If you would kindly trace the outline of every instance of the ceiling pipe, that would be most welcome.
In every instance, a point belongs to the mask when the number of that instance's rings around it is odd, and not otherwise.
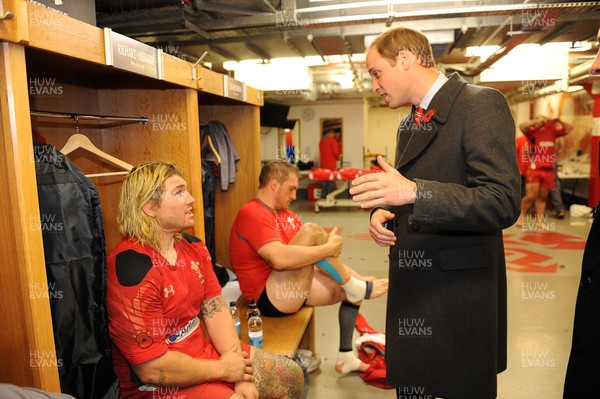
[[[210,53],[216,54],[227,60],[231,60],[239,62],[241,59],[238,57],[216,45],[212,44],[208,46],[209,52]]]
[[[287,31],[283,31],[283,40],[285,44],[301,57],[305,57],[306,55],[299,47],[292,42]]]
[[[200,28],[196,25],[188,20],[184,20],[183,26],[186,28],[191,30],[205,39],[210,40],[212,39],[211,34],[204,30]]]
[[[268,1],[270,0],[263,0],[263,3],[269,8],[270,8],[273,13],[276,13],[277,11],[277,9]]]
[[[307,13],[321,12],[343,10],[353,9],[358,8],[387,7],[395,5],[401,5],[422,4],[424,1],[388,0],[380,0],[378,1],[371,1],[352,3],[338,4],[321,6],[317,6],[298,9],[298,12]],[[431,4],[436,3],[453,3],[453,0],[428,0],[427,3]],[[463,0],[463,2],[474,2],[480,0]]]
[[[354,84],[356,88],[361,93],[364,89],[357,70],[351,58],[353,51],[351,44],[346,38],[347,37],[342,36],[341,38],[345,46],[347,51],[348,63],[350,67],[354,77]]]
[[[259,57],[260,59],[265,60],[270,60],[272,57],[260,48],[257,46],[249,42],[245,42],[247,43],[244,43],[245,48],[251,52]]]
[[[569,71],[568,84],[570,85],[581,84],[587,81],[591,78],[589,71],[592,65],[594,60],[590,59],[576,66],[572,67]]]
[[[574,9],[586,9],[590,7],[598,7],[599,2],[578,2],[576,3],[542,3],[509,5],[453,7],[424,9],[394,12],[394,22],[433,18],[439,19],[448,18],[503,15],[513,14],[523,11],[530,10],[559,9],[563,8]],[[337,16],[333,17],[313,18],[301,17],[304,29],[350,25],[384,23],[388,20],[389,16],[387,7],[389,3],[385,2],[386,8],[379,13]],[[260,27],[275,27],[282,29],[277,24],[277,17],[271,13],[264,14],[250,17],[226,18],[215,20],[202,20],[202,27],[208,31],[218,30],[239,29],[241,25],[247,28]],[[295,9],[297,15],[312,13],[311,8]],[[357,3],[335,5],[341,7],[349,7]],[[297,29],[297,26],[289,26],[284,29]]]
[[[570,30],[574,26],[574,22],[569,22],[564,24],[559,28],[552,31],[541,39],[539,41],[540,46],[552,41],[554,39],[558,37],[564,33]]]
[[[512,25],[512,16],[510,16],[503,21],[479,46],[481,47],[486,45],[510,22]],[[474,63],[478,58],[479,57],[474,56],[472,57],[471,57],[467,63],[468,64]]]
[[[324,54],[318,45],[314,40],[313,34],[311,33],[310,32],[307,36],[307,39],[310,43],[313,48],[321,58],[323,62],[327,62],[326,61]]]
[[[193,7],[189,6],[188,10],[192,11],[219,12],[226,12],[233,15],[241,15],[245,16],[256,15],[264,14],[264,9],[251,8],[239,6],[228,4],[225,5],[211,2],[196,0],[194,3]],[[271,4],[266,0],[264,0],[266,4],[272,8]]]
[[[477,29],[469,30],[471,29],[463,25],[463,28],[459,30],[457,34],[455,32],[455,37],[452,43],[446,48],[445,52],[446,54],[450,54],[456,47],[459,42],[463,39],[473,35],[476,30]]]

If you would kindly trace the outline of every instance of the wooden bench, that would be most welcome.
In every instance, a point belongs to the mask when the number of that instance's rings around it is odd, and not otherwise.
[[[313,307],[304,306],[296,313],[292,315],[281,317],[266,317],[261,315],[263,323],[263,349],[272,353],[293,357],[298,348],[308,349],[315,353],[315,334],[314,311]],[[241,327],[241,342],[248,344],[247,321],[246,312],[248,308],[248,303],[243,296],[237,302],[237,307],[240,313]]]

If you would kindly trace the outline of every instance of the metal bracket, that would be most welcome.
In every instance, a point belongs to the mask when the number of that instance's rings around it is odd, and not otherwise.
[[[0,20],[11,20],[14,18],[14,14],[11,12],[10,11],[4,12],[4,7],[3,2],[4,1],[0,0]]]
[[[202,55],[196,62],[193,67],[192,72],[192,77],[194,81],[197,81],[201,79],[201,77],[198,77],[196,73],[196,70],[197,68],[203,60],[208,54],[208,51],[205,51]]]

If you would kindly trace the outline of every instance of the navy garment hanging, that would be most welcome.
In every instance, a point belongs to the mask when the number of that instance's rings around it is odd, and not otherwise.
[[[202,160],[202,184],[204,209],[205,243],[210,254],[214,271],[222,288],[229,280],[229,275],[224,267],[217,265],[216,260],[215,227],[215,195],[217,187],[217,177],[216,172],[218,165]]]
[[[119,394],[118,381],[113,371],[105,301],[106,287],[106,258],[104,232],[98,189],[68,158],[51,145],[34,143],[34,152],[40,211],[39,223],[42,232],[48,284],[47,288],[50,303],[61,391],[82,399],[117,399]]]
[[[230,184],[236,181],[237,163],[240,159],[239,155],[230,137],[226,127],[223,123],[217,120],[212,120],[202,127],[202,131],[211,137],[214,145],[221,159],[221,163],[218,165],[219,169],[219,177],[221,181],[221,191],[227,191]],[[216,161],[214,156],[209,150],[204,150],[202,154],[203,159],[210,161]]]

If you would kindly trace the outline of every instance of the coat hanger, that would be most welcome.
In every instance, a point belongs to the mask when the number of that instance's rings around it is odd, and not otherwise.
[[[95,177],[119,175],[127,174],[133,167],[133,166],[100,150],[84,135],[79,133],[78,125],[76,125],[76,129],[77,133],[71,136],[63,147],[60,152],[66,155],[80,148],[84,149],[98,156],[107,162],[126,170],[121,172],[113,172],[101,173],[86,175],[88,177]]]
[[[207,145],[209,147],[211,151],[215,156],[217,163],[220,164],[222,160],[218,152],[214,146],[211,138],[210,135],[206,135],[206,142],[203,146],[204,149]]]

